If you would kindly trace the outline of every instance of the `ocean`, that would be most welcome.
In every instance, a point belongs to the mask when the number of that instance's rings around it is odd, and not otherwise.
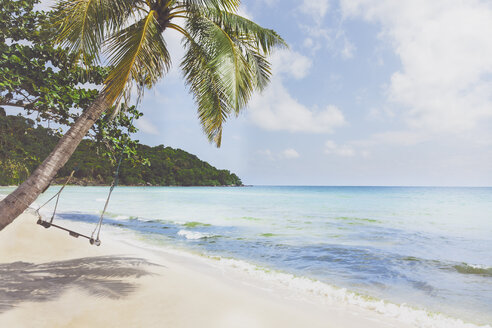
[[[344,187],[255,186],[251,187],[118,187],[114,191],[102,231],[103,244],[105,229],[119,229],[132,232],[148,243],[194,253],[236,266],[262,278],[282,281],[291,288],[297,288],[340,302],[348,302],[395,317],[422,327],[470,327],[492,325],[492,188],[440,187]],[[82,187],[68,186],[61,197],[56,220],[77,221],[95,223],[104,205],[109,187]],[[55,186],[48,189],[37,201],[39,206],[60,188]],[[2,187],[0,194],[6,194],[14,188]],[[49,219],[49,208],[41,212]]]

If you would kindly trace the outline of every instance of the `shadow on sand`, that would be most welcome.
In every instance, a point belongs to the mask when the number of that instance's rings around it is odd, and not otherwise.
[[[25,301],[49,301],[54,299],[69,288],[76,287],[96,296],[116,299],[126,296],[136,288],[135,284],[124,280],[124,278],[137,278],[151,274],[142,267],[154,265],[143,259],[130,257],[107,256],[91,257],[38,264],[19,262],[0,264],[0,313],[8,310]]]

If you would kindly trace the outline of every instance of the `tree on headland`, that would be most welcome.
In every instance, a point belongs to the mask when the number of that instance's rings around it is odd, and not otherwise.
[[[153,147],[137,143],[134,149],[137,157],[146,159],[150,165],[142,165],[132,156],[125,156],[120,167],[118,181],[118,185],[163,186],[238,186],[242,185],[240,178],[227,170],[220,170],[201,160],[196,156],[179,149],[175,149],[161,145]],[[7,115],[0,108],[0,185],[12,185],[22,183],[29,175],[51,151],[59,139],[58,133],[39,124],[35,125],[33,120],[20,116]],[[81,142],[68,162],[58,173],[53,183],[64,183],[75,167],[79,167],[70,181],[74,184],[83,185],[108,185],[112,183],[114,164],[109,156],[102,156],[96,142],[90,138],[86,138]]]
[[[99,63],[101,55],[108,59],[110,70],[103,87],[93,102],[79,117],[40,166],[13,192],[0,202],[0,230],[9,224],[31,204],[48,185],[61,167],[66,163],[77,146],[100,116],[116,103],[116,111],[121,100],[129,100],[133,88],[141,96],[145,88],[151,88],[164,75],[171,65],[169,53],[163,35],[166,29],[174,29],[183,35],[185,54],[181,66],[186,81],[197,103],[199,120],[209,140],[220,147],[222,135],[222,125],[231,114],[238,114],[246,105],[254,91],[261,90],[267,85],[271,72],[266,57],[274,47],[285,44],[278,34],[238,15],[240,0],[130,0],[126,1],[104,0],[65,0],[59,2],[56,8],[56,19],[60,25],[57,42],[72,53],[87,69]]]

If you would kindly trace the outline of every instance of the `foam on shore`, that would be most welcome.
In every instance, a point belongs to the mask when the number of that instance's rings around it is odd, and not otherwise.
[[[211,234],[202,233],[195,231],[186,230],[182,229],[183,230],[179,230],[177,233],[178,236],[182,236],[187,239],[191,240],[202,239],[213,237]]]
[[[467,323],[460,319],[452,318],[443,314],[430,312],[421,309],[417,309],[404,304],[399,305],[389,302],[351,292],[344,288],[340,288],[309,278],[296,276],[292,274],[281,272],[250,264],[244,261],[234,259],[218,257],[214,257],[218,262],[218,267],[229,267],[246,273],[258,279],[302,293],[306,293],[317,296],[324,302],[330,305],[341,304],[353,305],[376,312],[385,316],[393,318],[403,323],[422,328],[491,328],[491,325],[478,325],[471,323]]]

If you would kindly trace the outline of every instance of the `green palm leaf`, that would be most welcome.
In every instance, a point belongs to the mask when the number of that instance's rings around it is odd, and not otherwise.
[[[265,54],[269,54],[274,47],[288,46],[285,42],[274,30],[266,29],[255,23],[245,18],[234,13],[209,7],[201,7],[194,11],[194,15],[198,12],[200,16],[206,17],[214,22],[226,31],[229,35],[238,37],[242,43],[248,43],[248,45],[254,47],[256,44],[256,49]]]
[[[57,38],[56,42],[78,56],[82,58],[84,64],[91,65],[94,61],[98,62],[102,44],[106,41],[107,32],[118,29],[133,12],[134,6],[138,4],[142,0],[127,0],[123,1],[103,0],[64,0],[57,3],[56,10],[57,14],[55,17],[56,25],[60,26],[60,32]]]
[[[105,87],[103,91],[107,94],[108,98],[112,101],[118,100],[125,92],[128,97],[131,88],[132,82],[135,82],[140,93],[143,91],[142,86],[151,87],[155,84],[170,67],[170,57],[159,26],[156,20],[155,11],[151,10],[144,18],[114,34],[107,42],[108,53],[110,60],[110,64],[113,68],[105,82]]]
[[[233,12],[237,12],[239,8],[241,0],[186,0],[178,3],[184,5],[187,9],[196,7],[211,8]]]
[[[214,70],[213,66],[209,65],[210,61],[210,57],[206,49],[192,39],[188,39],[186,43],[187,51],[181,65],[187,82],[193,94],[198,106],[198,110],[199,118],[205,133],[210,141],[216,143],[220,148],[222,135],[222,123],[225,121],[232,110],[229,100],[223,89],[222,84]]]
[[[186,30],[190,32],[186,35],[187,41],[185,45],[187,52],[181,66],[184,72],[185,78],[194,96],[198,106],[198,112],[203,128],[209,139],[219,146],[222,134],[222,126],[233,110],[237,115],[244,108],[255,90],[261,91],[268,83],[271,73],[270,66],[266,59],[264,54],[269,53],[274,46],[286,44],[274,31],[264,29],[252,22],[237,15],[218,10],[215,8],[195,7],[187,20]]]
[[[251,70],[253,71],[253,75],[255,86],[257,90],[262,91],[268,84],[270,80],[271,73],[271,69],[270,64],[267,60],[265,56],[258,52],[250,49],[246,49],[246,57]]]

